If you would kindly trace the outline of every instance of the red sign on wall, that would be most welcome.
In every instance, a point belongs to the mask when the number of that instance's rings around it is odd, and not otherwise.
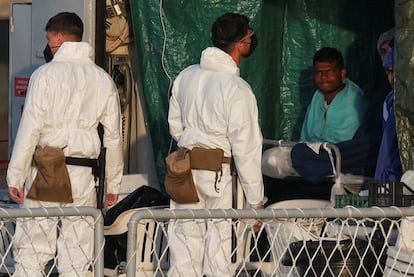
[[[29,78],[20,77],[16,77],[14,81],[14,93],[16,97],[25,97],[28,87],[29,82]]]

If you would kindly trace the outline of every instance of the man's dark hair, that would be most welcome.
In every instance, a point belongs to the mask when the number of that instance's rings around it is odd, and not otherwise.
[[[249,29],[249,18],[244,15],[233,13],[227,13],[217,18],[213,24],[211,30],[211,39],[214,46],[226,52],[229,52],[234,43],[237,42],[244,37],[247,33]]]
[[[314,54],[313,61],[313,65],[314,67],[316,62],[337,62],[338,67],[341,69],[345,68],[344,67],[344,62],[343,57],[340,51],[339,52],[336,48],[328,47],[324,47],[319,50]]]
[[[69,35],[74,35],[81,41],[83,34],[83,23],[81,19],[77,14],[70,12],[62,12],[49,19],[46,25],[45,30],[47,32],[58,32]]]

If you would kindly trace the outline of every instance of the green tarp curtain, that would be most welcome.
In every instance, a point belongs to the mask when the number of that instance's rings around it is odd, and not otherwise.
[[[413,128],[414,124],[414,51],[414,1],[410,0],[397,0],[395,7],[396,43],[395,54],[395,66],[394,70],[395,76],[395,105],[397,129],[400,152],[401,160],[403,168],[403,172],[414,169],[414,132]]]
[[[298,139],[303,117],[314,90],[312,67],[312,58],[315,51],[324,46],[336,47],[343,53],[349,78],[361,86],[366,93],[370,97],[386,78],[376,48],[376,43],[380,34],[394,26],[394,2],[389,0],[227,0],[220,1],[208,0],[169,0],[165,1],[145,0],[131,0],[131,13],[140,74],[137,78],[141,83],[145,101],[158,178],[163,183],[165,171],[164,160],[172,144],[168,128],[167,116],[169,95],[172,83],[177,74],[187,66],[199,62],[200,54],[203,49],[210,46],[210,28],[215,19],[226,12],[234,12],[246,14],[251,20],[251,25],[255,30],[259,39],[259,44],[253,55],[241,63],[241,74],[251,85],[256,96],[259,109],[259,118],[264,138],[294,140]]]

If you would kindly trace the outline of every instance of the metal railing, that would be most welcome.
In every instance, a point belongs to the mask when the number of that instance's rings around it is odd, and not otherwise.
[[[398,247],[398,251],[405,248],[401,243],[397,246],[394,236],[401,236],[402,230],[400,226],[403,219],[411,221],[410,217],[414,216],[414,207],[406,208],[393,207],[381,208],[377,207],[363,208],[346,207],[337,209],[333,208],[293,209],[273,209],[253,210],[249,209],[237,210],[233,209],[215,210],[198,210],[142,209],[132,215],[128,224],[126,276],[130,277],[137,276],[165,276],[167,268],[158,268],[168,252],[168,242],[161,247],[154,235],[145,237],[144,233],[148,231],[148,227],[138,230],[140,225],[144,222],[154,221],[156,225],[162,226],[161,232],[167,232],[165,226],[172,220],[181,219],[198,220],[231,219],[238,224],[246,219],[261,219],[264,223],[260,233],[266,233],[271,247],[264,255],[271,258],[270,262],[259,258],[259,262],[253,263],[247,258],[238,264],[244,268],[235,271],[235,276],[240,276],[249,271],[253,270],[252,276],[292,276],[298,269],[294,267],[296,260],[293,261],[293,267],[288,267],[288,271],[281,273],[281,262],[284,258],[274,253],[288,253],[292,243],[303,242],[302,248],[307,248],[305,242],[312,240],[322,242],[333,241],[334,247],[330,252],[324,252],[325,243],[320,243],[313,254],[333,255],[340,250],[340,243],[349,240],[351,244],[357,244],[356,240],[361,237],[368,243],[359,255],[361,260],[355,270],[361,273],[371,274],[364,261],[373,255],[377,259],[375,268],[376,272],[385,275],[388,270],[400,270],[396,267],[384,267],[383,260],[387,253],[388,248]],[[145,267],[137,264],[137,256],[143,253],[137,253],[137,245],[149,242],[147,241],[152,239],[152,248],[159,248],[158,252],[152,250],[151,255],[161,255],[151,258],[155,261],[152,269],[144,273]],[[289,224],[300,229],[304,235],[296,237],[286,234],[286,241],[282,242],[284,249],[276,249],[280,243],[281,230]],[[372,254],[370,249],[375,249],[374,233],[380,233],[384,240],[384,245],[380,247],[379,252]],[[306,271],[315,271],[316,264],[312,264],[311,257]],[[249,237],[257,240],[248,247],[257,247],[258,236],[254,235]],[[325,272],[334,270],[329,266],[329,257],[327,257]],[[357,245],[351,245],[352,253],[356,254]],[[322,219],[325,224],[314,223],[316,219]],[[298,253],[291,253],[294,258],[299,260]],[[343,265],[342,271],[350,270],[347,265]],[[256,251],[249,249],[246,253],[250,254]],[[168,234],[164,234],[164,239],[168,238]],[[314,232],[317,226],[319,228],[318,232]],[[300,248],[299,253],[305,251]],[[239,233],[245,235],[246,231]],[[392,222],[386,225],[385,222]],[[237,241],[247,241],[238,239]]]
[[[93,253],[94,257],[92,259],[91,266],[93,269],[94,276],[100,277],[104,276],[104,257],[103,253],[104,247],[104,236],[103,219],[101,211],[95,208],[89,207],[67,207],[61,208],[57,207],[55,208],[0,208],[0,216],[2,223],[1,227],[6,228],[5,222],[10,221],[15,221],[18,219],[28,219],[58,217],[69,217],[74,216],[91,217],[93,218],[94,240]],[[13,248],[11,244],[5,249],[6,253],[0,253],[3,264],[7,255],[12,255],[11,250]],[[12,236],[10,243],[14,243],[14,229],[10,230],[6,230],[2,233],[3,235]],[[4,245],[4,240],[9,238],[2,237],[2,244]],[[4,264],[0,265],[4,267]]]

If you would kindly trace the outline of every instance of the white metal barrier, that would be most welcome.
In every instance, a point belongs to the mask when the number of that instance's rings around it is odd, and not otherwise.
[[[104,267],[103,250],[104,246],[103,223],[103,218],[100,210],[90,207],[66,207],[64,208],[34,208],[30,209],[22,208],[0,208],[0,276],[11,276],[14,271],[14,254],[15,232],[16,220],[23,221],[32,219],[64,218],[76,216],[88,221],[93,225],[94,234],[93,243],[93,257],[88,257],[90,261],[89,265],[90,269],[90,274],[94,276],[100,277],[104,276]],[[57,273],[56,268],[57,262],[56,258],[51,260],[44,270],[43,276],[53,276]],[[58,223],[57,228],[54,232],[59,232],[60,225]],[[30,236],[30,232],[27,232],[27,236]],[[72,227],[76,230],[76,225]]]
[[[202,219],[206,220],[219,219],[231,219],[236,243],[231,254],[235,257],[229,267],[234,270],[234,276],[381,276],[409,276],[414,270],[414,251],[413,247],[414,231],[413,223],[414,208],[357,208],[348,207],[346,208],[291,209],[235,210],[195,210],[141,209],[131,216],[128,226],[126,276],[165,276],[169,266],[169,249],[167,228],[169,220],[182,219]],[[260,219],[265,223],[258,233],[252,232],[251,224],[256,219]]]
[[[170,220],[181,219],[209,221],[213,219],[231,221],[234,243],[229,266],[236,276],[410,276],[414,274],[414,207],[406,208],[391,207],[387,208],[321,208],[301,209],[297,208],[252,210],[172,210],[162,207],[157,209],[145,208],[135,210],[128,217],[128,230],[123,227],[122,231],[128,231],[126,272],[118,272],[116,276],[165,276],[170,266],[169,256],[168,227]],[[16,219],[43,217],[61,217],[78,216],[93,218],[94,230],[94,254],[90,264],[94,276],[105,277],[103,260],[104,238],[103,218],[100,211],[93,208],[80,207],[74,208],[23,209],[0,209],[0,276],[10,276],[14,269],[13,251],[14,237],[14,226]],[[252,224],[257,218],[265,223],[257,234],[252,231]],[[50,271],[45,270],[45,276],[52,276]]]

